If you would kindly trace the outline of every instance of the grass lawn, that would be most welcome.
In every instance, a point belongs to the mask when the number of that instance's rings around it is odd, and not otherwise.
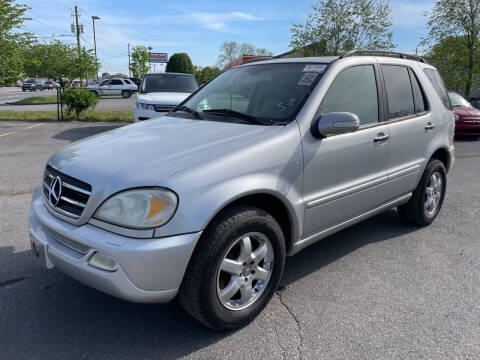
[[[81,117],[81,121],[92,122],[133,122],[133,110],[96,110],[84,112]],[[0,121],[12,121],[16,120],[31,121],[57,121],[57,111],[7,111],[0,111]],[[75,116],[68,116],[64,111],[64,121],[70,121],[75,120]]]
[[[7,104],[18,105],[28,105],[49,104],[55,104],[57,101],[57,95],[50,95],[46,96],[34,96],[26,98],[14,102],[10,102]]]

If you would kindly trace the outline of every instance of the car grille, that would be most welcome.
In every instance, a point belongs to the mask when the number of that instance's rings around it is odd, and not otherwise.
[[[48,228],[48,232],[51,237],[56,241],[65,246],[71,249],[84,255],[88,253],[89,252],[91,248],[88,246],[75,240],[71,239],[60,234]]]
[[[43,183],[43,191],[45,198],[45,202],[53,209],[63,215],[76,219],[80,217],[88,201],[92,189],[91,185],[62,173],[50,166],[47,166],[45,172]],[[60,198],[56,206],[52,206],[49,199],[50,188],[53,182],[58,176],[61,180],[62,188]]]
[[[155,112],[169,112],[174,109],[177,105],[173,104],[158,104],[154,105]]]

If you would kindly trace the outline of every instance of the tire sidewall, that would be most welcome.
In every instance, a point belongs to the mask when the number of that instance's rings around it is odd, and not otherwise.
[[[209,317],[213,318],[225,328],[237,328],[250,322],[263,310],[270,300],[276,289],[282,276],[285,259],[285,243],[283,234],[278,224],[270,217],[257,215],[243,219],[230,228],[222,234],[221,239],[216,239],[222,242],[216,249],[206,275],[204,279],[206,284],[204,297],[207,301],[207,306]],[[244,310],[232,310],[228,309],[221,304],[217,294],[217,276],[221,262],[230,246],[241,236],[251,232],[258,232],[264,234],[271,242],[274,254],[273,271],[267,287],[256,301]]]
[[[422,201],[422,206],[421,213],[424,220],[426,224],[432,223],[439,213],[443,205],[444,200],[446,193],[446,188],[447,182],[446,171],[444,166],[442,162],[438,160],[433,160],[429,165],[426,170],[424,178],[422,180],[422,188],[421,199],[424,200],[426,193],[426,189],[430,181],[431,176],[436,172],[440,174],[442,182],[442,191],[439,203],[434,213],[430,215],[427,214],[424,207],[424,201]]]

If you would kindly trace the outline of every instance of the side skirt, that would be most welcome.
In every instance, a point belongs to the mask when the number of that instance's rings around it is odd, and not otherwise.
[[[290,256],[295,254],[314,243],[348,227],[380,213],[391,208],[407,203],[411,197],[413,193],[408,193],[388,202],[381,205],[380,206],[355,217],[333,226],[323,230],[306,238],[300,240],[295,243],[291,248],[288,254]]]

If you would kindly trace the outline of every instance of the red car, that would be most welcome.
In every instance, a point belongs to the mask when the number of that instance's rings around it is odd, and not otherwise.
[[[480,111],[472,106],[467,100],[457,93],[453,92],[449,92],[449,97],[452,104],[455,118],[455,135],[471,135],[480,136]]]

